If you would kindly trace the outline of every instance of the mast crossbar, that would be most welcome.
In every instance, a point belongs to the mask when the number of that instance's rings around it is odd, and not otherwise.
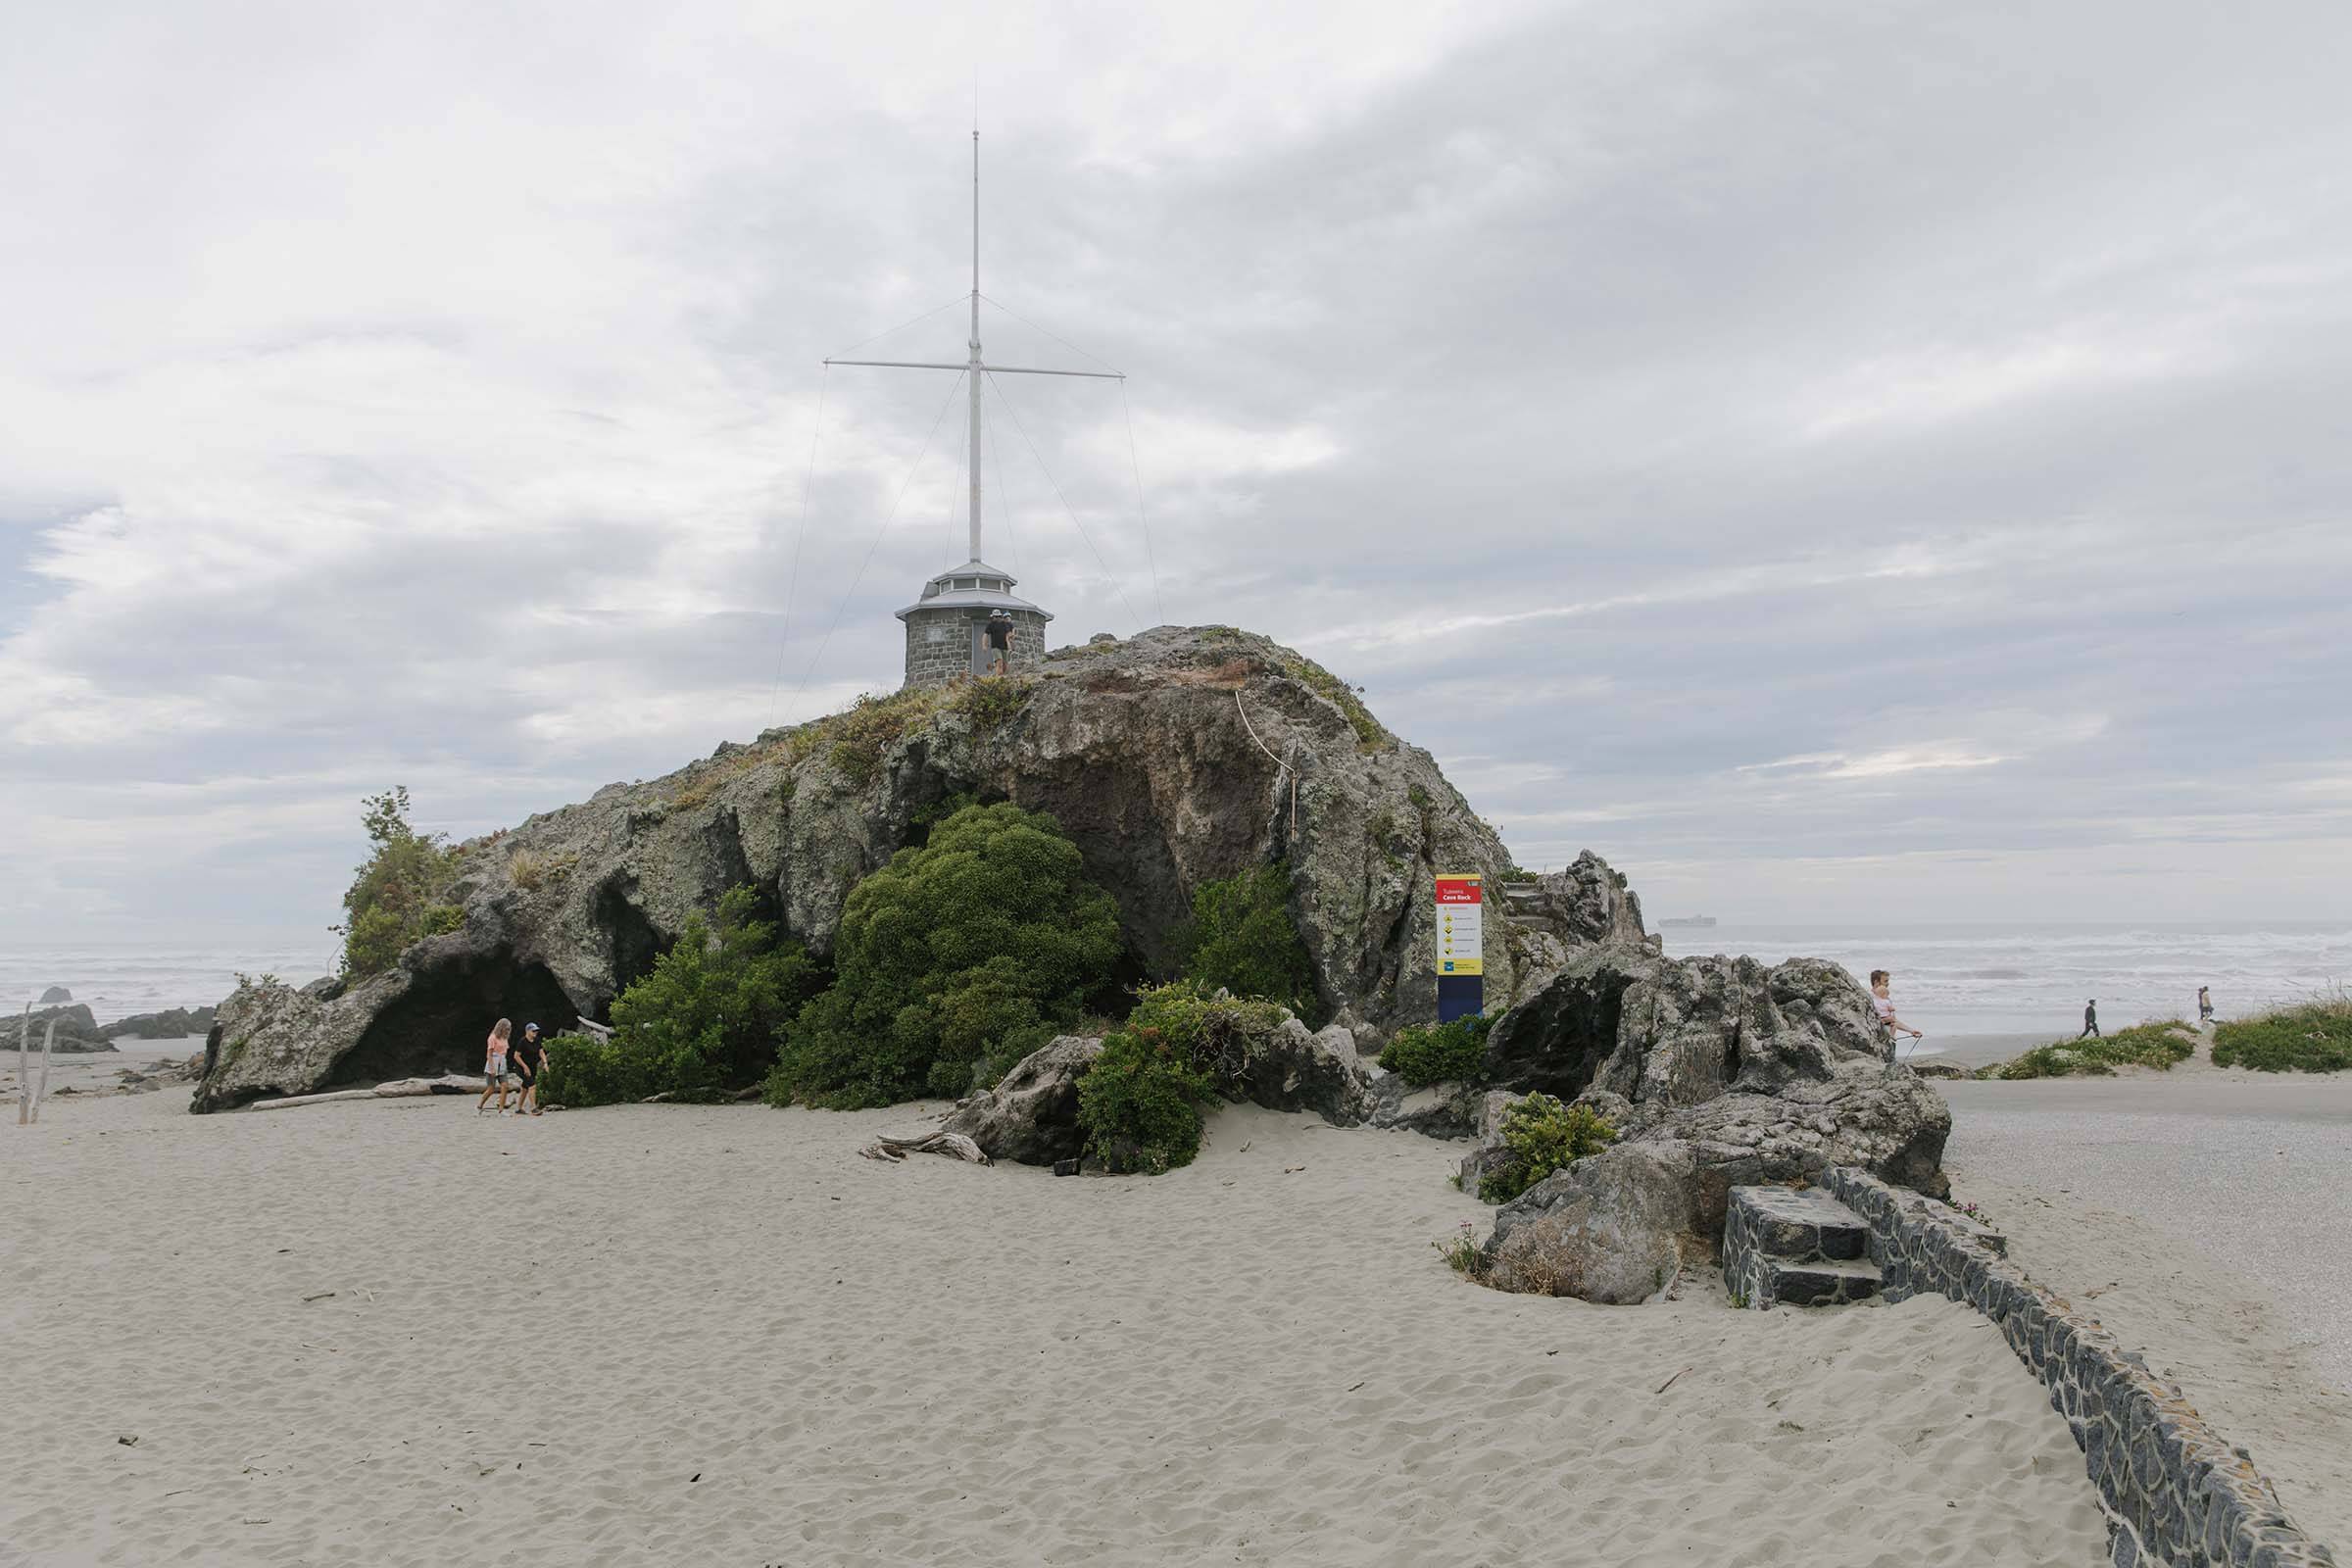
[[[825,366],[854,366],[907,368],[925,368],[963,371],[975,368],[995,373],[1011,373],[1071,376],[1120,380],[1127,379],[1122,372],[1100,372],[1054,368],[1018,368],[972,362],[888,362],[841,359],[829,359],[822,362]]]

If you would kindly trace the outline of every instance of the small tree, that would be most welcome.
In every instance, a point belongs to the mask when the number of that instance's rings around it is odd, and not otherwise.
[[[819,986],[822,973],[797,943],[779,943],[776,925],[757,918],[757,894],[749,887],[735,887],[720,899],[712,925],[698,915],[689,918],[675,943],[651,971],[627,988],[612,1005],[613,1035],[609,1043],[568,1035],[550,1043],[547,1099],[574,1107],[664,1093],[681,1100],[710,1100],[761,1079],[774,1063],[778,1031]]]
[[[455,857],[440,834],[418,834],[409,822],[410,797],[404,785],[363,801],[363,823],[373,850],[343,898],[347,920],[331,928],[345,937],[342,971],[356,980],[385,971],[416,940],[457,929],[463,912],[445,901],[455,872]]]
[[[836,983],[805,1005],[790,1026],[766,1098],[778,1104],[799,1101],[844,1108],[968,1094],[1075,1020],[1088,1000],[1105,988],[1122,949],[1114,906],[1086,877],[1079,852],[1052,818],[1002,804],[964,808],[934,826],[924,846],[902,851],[851,892],[835,944]]]
[[[1311,960],[1289,910],[1294,882],[1287,866],[1278,862],[1201,885],[1195,893],[1183,976],[1239,996],[1269,1000],[1289,1008],[1312,1029],[1329,1020],[1317,989]]]

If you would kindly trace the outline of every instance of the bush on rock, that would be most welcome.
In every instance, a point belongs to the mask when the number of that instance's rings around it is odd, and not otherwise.
[[[332,928],[345,937],[341,965],[344,975],[357,981],[389,969],[409,946],[424,937],[456,930],[462,921],[462,910],[446,902],[456,875],[456,858],[439,834],[418,834],[408,821],[410,799],[404,785],[364,801],[363,823],[373,849],[343,898],[346,923]]]
[[[1586,1104],[1565,1105],[1548,1095],[1533,1094],[1508,1108],[1500,1125],[1503,1154],[1497,1167],[1480,1181],[1479,1196],[1485,1202],[1505,1203],[1551,1174],[1599,1152],[1615,1142],[1618,1129],[1604,1116]]]
[[[1202,1129],[1202,1111],[1215,1098],[1210,1074],[1195,1064],[1188,1050],[1157,1028],[1127,1027],[1105,1038],[1100,1054],[1078,1083],[1079,1118],[1090,1151],[1110,1171],[1159,1174],[1190,1163],[1199,1152]]]
[[[1398,1031],[1377,1059],[1383,1068],[1399,1075],[1406,1084],[1417,1087],[1440,1082],[1478,1082],[1483,1080],[1487,1038],[1494,1020],[1483,1014],[1475,1014],[1441,1024],[1408,1026]]]
[[[1202,885],[1195,893],[1183,973],[1211,991],[1222,988],[1239,997],[1260,998],[1288,1008],[1313,1029],[1329,1018],[1317,990],[1312,964],[1290,910],[1293,878],[1287,866],[1279,862]]]
[[[1076,1020],[1087,1003],[1105,988],[1122,950],[1114,905],[1085,874],[1079,851],[1052,818],[999,803],[965,808],[934,825],[924,846],[901,851],[850,893],[835,942],[835,984],[804,1006],[789,1027],[765,1096],[772,1104],[800,1102],[839,1108],[889,1104],[924,1096],[960,1097],[990,1082]]]
[[[797,943],[779,943],[776,925],[757,918],[756,893],[739,886],[720,898],[714,931],[698,915],[689,918],[678,940],[650,972],[627,988],[612,1005],[613,1037],[608,1042],[567,1035],[550,1043],[546,1099],[571,1107],[637,1100],[662,1092],[682,1100],[714,1100],[730,1090],[760,1081],[775,1061],[778,1031],[821,984],[821,971]]]

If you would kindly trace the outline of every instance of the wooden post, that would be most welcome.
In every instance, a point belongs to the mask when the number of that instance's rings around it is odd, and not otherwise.
[[[53,1044],[58,1021],[53,1015],[47,1025],[40,1061],[39,1081],[31,1097],[30,1111],[30,1121],[37,1124],[41,1101],[45,1098]]]
[[[18,1073],[19,1085],[19,1125],[26,1125],[29,1120],[30,1103],[29,1054],[29,1016],[32,1004],[28,1000],[20,1025]]]

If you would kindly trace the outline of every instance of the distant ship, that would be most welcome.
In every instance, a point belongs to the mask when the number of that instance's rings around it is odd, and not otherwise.
[[[1718,923],[1715,917],[1707,915],[1697,915],[1688,917],[1666,918],[1659,920],[1660,928],[1690,928],[1702,929],[1715,927]]]

